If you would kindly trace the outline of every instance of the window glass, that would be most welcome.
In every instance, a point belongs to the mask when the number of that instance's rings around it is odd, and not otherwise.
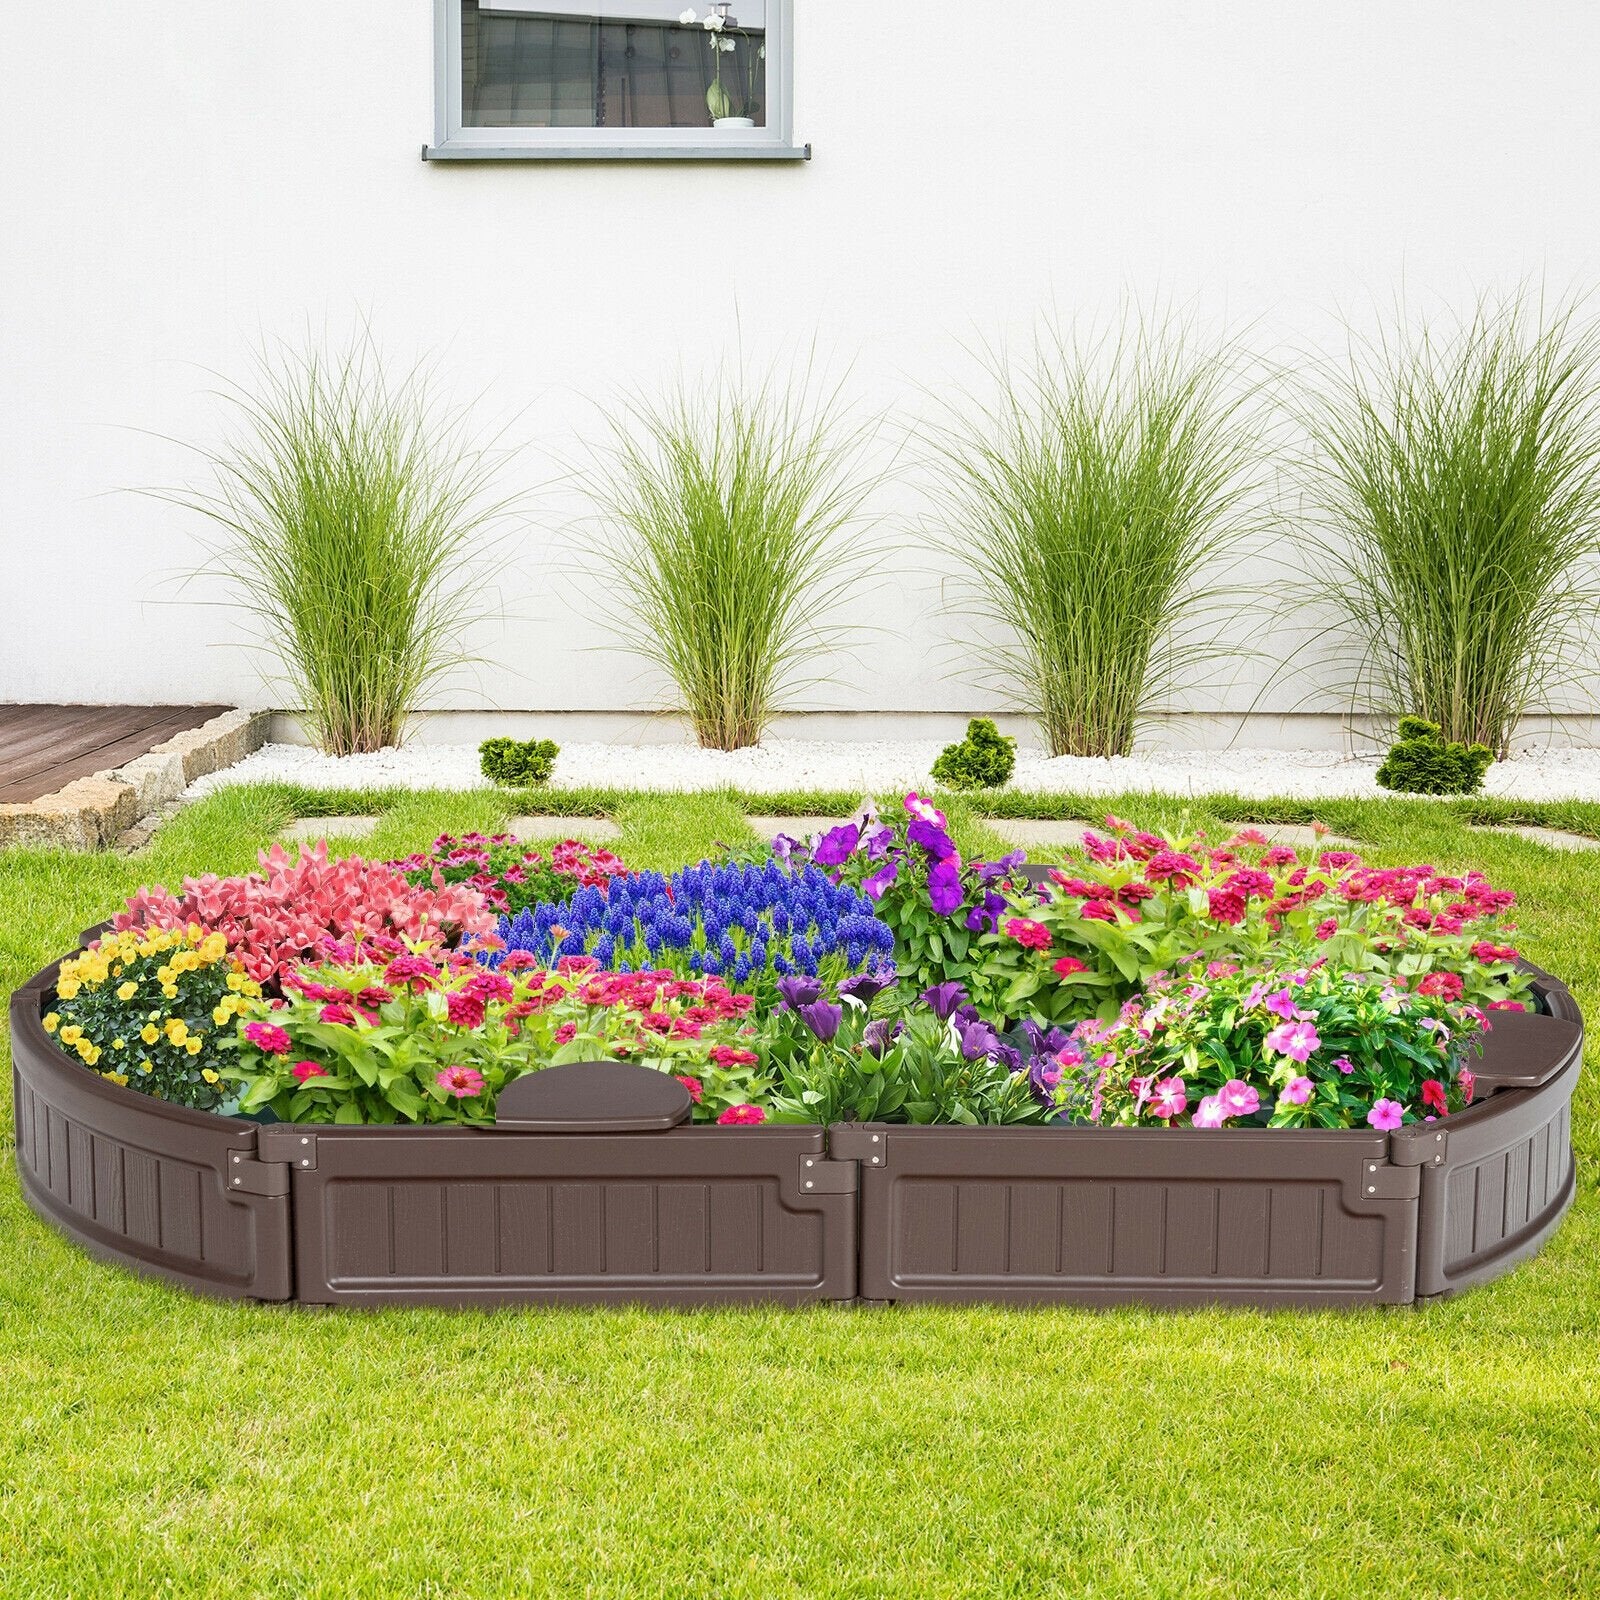
[[[461,0],[462,122],[469,128],[709,128],[715,121],[748,118],[755,127],[766,127],[766,0],[741,0],[731,5],[696,5],[694,23],[680,22],[686,0],[592,0],[580,6],[512,7],[507,0]],[[724,21],[718,32],[702,25],[707,14]]]

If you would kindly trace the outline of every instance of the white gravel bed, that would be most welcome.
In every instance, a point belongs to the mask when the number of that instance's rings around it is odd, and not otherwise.
[[[572,744],[562,747],[550,788],[590,787],[666,791],[729,788],[766,793],[818,789],[884,796],[902,788],[932,789],[930,767],[943,746],[933,741],[838,742],[774,740],[758,748],[730,753],[673,745]],[[1332,798],[1382,796],[1375,780],[1378,759],[1351,759],[1331,752],[1237,749],[1090,759],[1019,753],[1011,787],[1024,790],[1101,794],[1150,791],[1184,796],[1224,792],[1247,798]],[[196,798],[223,785],[280,780],[323,789],[472,789],[485,787],[476,747],[419,745],[336,759],[302,746],[267,745],[231,768],[195,781],[184,798]],[[1489,769],[1485,794],[1533,801],[1600,800],[1600,749],[1527,751]]]

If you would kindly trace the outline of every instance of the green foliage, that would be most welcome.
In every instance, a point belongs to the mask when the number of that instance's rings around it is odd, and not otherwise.
[[[530,788],[545,785],[553,772],[560,749],[555,742],[549,739],[520,741],[502,737],[486,740],[480,746],[480,764],[483,775],[493,783],[510,788]]]
[[[1600,549],[1600,335],[1565,311],[1548,312],[1517,297],[1480,308],[1471,323],[1450,333],[1401,329],[1367,350],[1353,349],[1347,370],[1330,378],[1307,420],[1318,448],[1311,472],[1329,523],[1312,548],[1319,594],[1337,608],[1358,653],[1356,695],[1382,715],[1413,711],[1439,726],[1448,741],[1487,745],[1503,759],[1516,722],[1580,676],[1597,597],[1591,561]]]
[[[1015,739],[1000,734],[993,720],[979,718],[969,721],[966,738],[947,747],[933,765],[932,776],[939,783],[949,789],[964,790],[999,788],[1009,781],[1015,766]]]
[[[791,385],[727,375],[703,390],[682,389],[660,402],[638,402],[613,420],[613,446],[590,478],[590,492],[606,523],[598,546],[630,615],[618,628],[629,645],[671,679],[702,746],[729,751],[755,744],[787,696],[805,684],[801,669],[838,651],[847,635],[832,619],[854,580],[862,551],[847,540],[864,492],[855,470],[868,433],[848,427],[835,394],[815,394],[808,375]]]
[[[1480,788],[1493,757],[1488,745],[1445,741],[1438,725],[1416,717],[1403,717],[1398,725],[1399,739],[1390,750],[1375,777],[1380,786],[1394,792],[1441,795],[1474,793]]]
[[[1226,351],[1195,351],[1180,328],[1139,327],[1107,352],[1072,346],[1053,333],[1039,338],[1027,366],[1018,369],[1002,356],[992,362],[999,398],[988,405],[963,395],[931,446],[943,547],[981,620],[999,626],[1010,643],[987,647],[998,688],[1022,695],[1043,729],[1052,755],[1127,755],[1139,722],[1177,681],[1191,681],[1201,664],[1224,654],[1216,625],[1225,597],[1206,586],[1222,556],[1246,530],[1257,437],[1242,400],[1230,391],[1231,358]]]
[[[400,742],[406,717],[426,689],[463,660],[459,639],[478,609],[473,572],[482,539],[500,509],[485,498],[495,465],[470,434],[465,417],[439,409],[419,373],[391,382],[369,343],[359,342],[331,360],[314,349],[260,359],[255,390],[231,386],[225,393],[241,424],[237,436],[206,456],[217,479],[215,489],[164,496],[208,517],[224,531],[213,565],[233,584],[258,622],[263,643],[281,661],[295,705],[320,747],[335,755],[372,751]]]

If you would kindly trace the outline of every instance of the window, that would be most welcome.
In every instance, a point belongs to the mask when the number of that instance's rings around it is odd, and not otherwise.
[[[687,0],[438,0],[437,142],[424,153],[433,159],[804,159],[810,149],[793,147],[789,104],[790,0],[734,0],[688,7]]]

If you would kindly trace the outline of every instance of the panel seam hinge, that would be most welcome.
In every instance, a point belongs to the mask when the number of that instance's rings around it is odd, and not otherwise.
[[[260,1159],[265,1162],[284,1163],[288,1168],[315,1170],[317,1166],[316,1135],[300,1126],[289,1124],[261,1126],[257,1133],[257,1149]]]
[[[1361,1162],[1361,1192],[1364,1199],[1377,1200],[1414,1199],[1420,1195],[1420,1172],[1416,1166],[1398,1165],[1386,1160],[1369,1160]]]
[[[1395,1166],[1408,1168],[1443,1165],[1448,1151],[1448,1131],[1436,1124],[1423,1123],[1420,1128],[1414,1125],[1403,1132],[1390,1137],[1388,1160]]]
[[[859,1187],[859,1167],[857,1162],[832,1160],[820,1154],[800,1157],[800,1188],[803,1195],[856,1193]]]
[[[290,1170],[286,1163],[264,1162],[245,1152],[234,1151],[229,1154],[226,1172],[226,1188],[231,1195],[278,1196],[288,1195],[290,1189]]]
[[[831,1159],[859,1162],[865,1168],[883,1168],[887,1166],[887,1139],[882,1129],[872,1129],[860,1126],[839,1125],[830,1129],[828,1135],[828,1152]]]

